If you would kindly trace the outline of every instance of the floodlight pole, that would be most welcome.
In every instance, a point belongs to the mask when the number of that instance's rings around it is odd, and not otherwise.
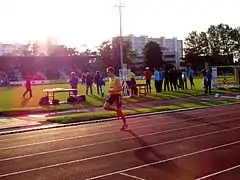
[[[121,67],[123,70],[123,47],[122,32],[122,7],[124,7],[122,4],[121,0],[119,0],[119,4],[114,7],[118,7],[119,9],[119,19],[120,27],[119,25],[120,31],[119,43],[120,45],[120,57]]]

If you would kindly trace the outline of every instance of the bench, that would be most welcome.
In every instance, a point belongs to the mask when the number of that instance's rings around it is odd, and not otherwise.
[[[46,89],[42,91],[45,92],[46,92],[46,96],[42,97],[39,102],[39,104],[40,106],[48,108],[48,110],[56,112],[53,114],[57,114],[57,106],[61,105],[62,104],[68,104],[73,106],[73,110],[74,109],[77,111],[81,106],[80,107],[81,102],[86,101],[86,97],[84,96],[76,95],[76,89],[67,89],[59,88],[56,88],[52,89]],[[57,99],[55,99],[55,94],[58,93],[64,93],[68,93],[68,97],[67,101],[61,101],[61,102]],[[50,116],[50,113],[49,114]]]
[[[136,86],[138,89],[138,93],[141,94],[142,94],[146,95],[148,92],[147,84],[136,84]]]

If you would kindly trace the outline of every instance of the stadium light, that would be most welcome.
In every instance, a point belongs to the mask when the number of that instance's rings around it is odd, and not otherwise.
[[[123,70],[123,47],[122,32],[122,7],[124,7],[121,1],[122,0],[119,0],[119,4],[114,6],[117,7],[118,7],[119,11],[119,21],[120,25],[119,23],[120,33],[119,41],[120,47],[120,57],[121,67]]]

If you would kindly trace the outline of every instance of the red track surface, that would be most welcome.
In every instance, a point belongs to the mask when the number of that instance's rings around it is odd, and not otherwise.
[[[36,180],[40,179],[59,180],[85,179],[122,180],[146,179],[155,180],[200,180],[204,179],[219,180],[240,180],[240,104],[224,107],[218,107],[209,109],[175,113],[153,116],[129,119],[129,131],[120,131],[121,121],[116,121],[53,129],[44,130],[0,136],[0,180],[6,179],[15,180]]]

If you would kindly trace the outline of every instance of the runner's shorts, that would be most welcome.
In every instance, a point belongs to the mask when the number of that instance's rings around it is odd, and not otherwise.
[[[119,108],[122,107],[121,94],[111,94],[107,100],[105,101],[107,102],[111,105],[113,105],[115,102],[118,108],[119,106]]]

